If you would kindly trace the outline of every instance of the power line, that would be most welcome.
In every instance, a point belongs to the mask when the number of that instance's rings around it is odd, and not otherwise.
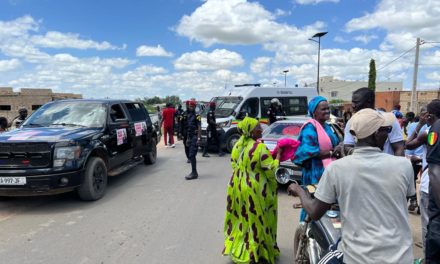
[[[384,69],[385,68],[399,59],[404,56],[415,48],[417,46],[415,46],[410,49],[406,51],[393,60],[386,64],[380,68],[375,71],[377,72]]]
[[[404,52],[397,57],[380,68],[376,70],[376,75],[378,71],[382,70],[390,65],[407,54],[415,48],[417,46],[415,46],[410,49]],[[364,77],[362,77],[354,81],[355,82],[363,80],[367,79],[363,73]],[[337,87],[340,89],[348,86],[352,84],[351,82],[343,86]],[[367,73],[366,73],[367,75],[369,74]]]

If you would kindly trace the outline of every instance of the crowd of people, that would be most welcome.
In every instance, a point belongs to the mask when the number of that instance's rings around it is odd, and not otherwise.
[[[425,256],[424,263],[440,263],[440,144],[437,137],[440,132],[440,100],[435,99],[417,115],[408,112],[404,117],[397,106],[391,113],[375,108],[375,96],[373,91],[367,88],[361,88],[353,92],[352,100],[353,114],[346,115],[343,143],[339,141],[335,133],[327,123],[330,117],[329,104],[324,97],[318,96],[309,102],[309,113],[312,118],[302,127],[299,138],[300,145],[292,162],[302,167],[302,185],[318,184],[314,198],[295,182],[288,187],[288,193],[300,197],[302,209],[300,222],[307,218],[318,220],[337,202],[340,209],[342,238],[336,249],[332,250],[319,263],[413,263],[413,244],[408,211],[417,209],[416,180],[420,176],[420,189],[419,193],[422,237]],[[225,240],[223,254],[230,257],[236,263],[274,263],[279,251],[276,241],[277,225],[277,185],[275,175],[282,149],[272,155],[258,139],[262,136],[258,120],[247,117],[237,125],[242,134],[231,155],[232,176],[227,187],[227,204],[224,229]]]
[[[197,163],[196,157],[200,145],[201,137],[201,115],[196,110],[197,102],[194,99],[186,101],[186,110],[183,110],[182,105],[179,104],[177,110],[175,108],[171,103],[167,103],[165,108],[161,110],[159,106],[157,109],[161,128],[163,128],[164,140],[165,147],[175,148],[174,137],[175,132],[177,135],[177,139],[183,141],[187,163],[191,164],[191,172],[184,178],[188,180],[193,180],[198,178]],[[206,141],[204,145],[203,155],[202,156],[207,158],[209,157],[208,150],[215,145],[220,157],[224,156],[219,135],[217,129],[216,117],[215,114],[216,106],[215,102],[209,102],[209,110],[206,115],[207,119]]]

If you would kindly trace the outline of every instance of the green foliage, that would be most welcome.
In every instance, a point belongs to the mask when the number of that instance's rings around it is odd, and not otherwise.
[[[162,106],[168,103],[170,103],[174,105],[175,106],[182,103],[181,99],[176,95],[172,95],[170,96],[166,96],[165,98],[161,98],[157,96],[151,97],[152,98],[147,97],[141,98],[137,98],[136,101],[142,102],[150,113],[156,111],[156,106]]]
[[[374,59],[371,59],[370,62],[369,66],[370,70],[369,71],[368,88],[374,91],[375,91],[376,87],[376,68]]]
[[[333,99],[328,102],[331,104],[340,104],[345,103],[345,101],[341,99]]]

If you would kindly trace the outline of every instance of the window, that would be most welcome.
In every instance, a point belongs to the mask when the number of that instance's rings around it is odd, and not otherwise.
[[[259,109],[259,102],[258,98],[250,98],[245,101],[240,110],[240,113],[243,113],[241,117],[242,118],[247,115],[247,116],[255,118],[258,117]]]
[[[331,97],[337,97],[338,93],[337,91],[332,91],[331,93]]]
[[[307,113],[307,97],[303,96],[305,97],[276,97],[281,103],[282,104],[282,108],[285,112],[287,116],[302,115],[306,115]],[[271,103],[270,102],[274,97],[268,97],[264,98],[261,98],[262,116],[264,118],[268,118],[267,111],[269,108]]]
[[[281,102],[283,106],[284,111],[285,111],[287,116],[300,115],[306,115],[308,110],[306,109],[308,108],[307,103],[307,97],[288,97],[286,98],[281,98],[283,99]]]
[[[113,122],[119,119],[126,119],[126,117],[120,105],[119,104],[111,105],[110,116]]]
[[[0,105],[0,111],[11,111],[11,106],[9,105]]]
[[[141,121],[145,121],[145,113],[139,103],[127,103],[125,104],[131,117],[134,122]]]
[[[32,105],[32,109],[33,111],[38,109],[42,106],[40,105]]]

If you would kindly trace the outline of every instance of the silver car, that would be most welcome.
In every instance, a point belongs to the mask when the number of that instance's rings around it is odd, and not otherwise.
[[[300,117],[290,117],[286,120],[278,121],[269,126],[263,133],[262,137],[261,142],[265,144],[271,152],[275,148],[279,139],[286,138],[298,139],[301,129],[305,122],[311,118],[306,116],[302,116]],[[294,164],[291,160],[286,160],[288,161],[281,162],[277,173],[288,173],[291,179],[293,179],[297,181],[301,181],[302,177],[302,168]],[[333,123],[329,123],[340,140],[340,142],[343,138],[343,131],[337,124]]]

